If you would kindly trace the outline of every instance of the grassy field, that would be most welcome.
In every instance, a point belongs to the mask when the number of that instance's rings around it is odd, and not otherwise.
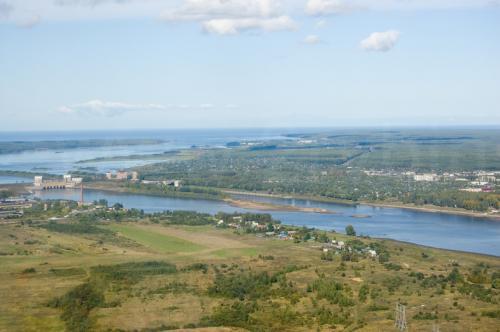
[[[80,331],[156,331],[174,329],[209,331],[393,331],[394,307],[398,300],[406,304],[410,331],[431,331],[434,323],[443,331],[500,331],[499,292],[491,287],[494,277],[500,273],[500,258],[445,251],[385,240],[356,239],[366,244],[375,243],[391,256],[384,264],[375,259],[362,257],[354,261],[343,261],[339,255],[327,261],[321,258],[321,246],[316,242],[295,243],[276,239],[268,239],[207,226],[164,226],[143,221],[138,223],[114,223],[101,227],[116,232],[112,237],[93,234],[67,234],[25,224],[0,224],[0,331],[74,331],[76,326],[85,326]],[[348,236],[333,234],[338,240],[353,241]],[[83,302],[87,306],[74,309]],[[455,268],[459,273],[459,277],[453,274]],[[86,297],[77,297],[85,291]]]
[[[119,225],[115,224],[107,227],[114,231],[138,243],[161,253],[171,253],[194,252],[199,251],[205,248],[204,246],[188,241],[178,237],[171,236],[135,226],[136,225]]]

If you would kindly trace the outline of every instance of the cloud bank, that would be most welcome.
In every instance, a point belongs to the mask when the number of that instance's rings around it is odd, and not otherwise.
[[[155,104],[132,104],[120,102],[110,102],[98,100],[92,100],[87,102],[86,102],[69,106],[61,106],[58,110],[58,112],[68,114],[90,115],[107,116],[115,116],[134,111],[140,111],[163,110],[167,108],[163,105]]]
[[[27,21],[30,16],[31,21],[40,20],[48,22],[57,21],[69,21],[123,19],[160,19],[169,23],[179,23],[183,22],[199,25],[205,32],[219,34],[236,34],[246,30],[263,31],[270,31],[291,30],[297,27],[293,17],[300,17],[306,15],[317,17],[346,14],[353,12],[369,10],[429,10],[463,8],[483,8],[498,5],[500,0],[0,0],[0,20],[19,25],[19,22]]]
[[[166,22],[174,23],[183,22],[195,22],[200,23],[205,32],[223,35],[237,34],[242,31],[251,30],[269,31],[288,30],[292,30],[296,28],[295,22],[288,16],[283,14],[278,1],[274,0],[184,0],[183,4],[176,8],[165,10],[161,15],[161,19]]]
[[[305,7],[306,14],[313,16],[321,16],[343,14],[355,11],[366,10],[382,11],[401,10],[435,10],[459,8],[473,8],[488,7],[496,4],[499,0],[411,0],[308,0]]]
[[[57,113],[87,116],[105,116],[110,117],[122,115],[126,113],[135,112],[177,110],[184,110],[188,109],[197,110],[208,110],[215,109],[216,105],[209,103],[204,103],[197,105],[182,104],[174,105],[170,104],[166,105],[150,103],[148,104],[135,104],[122,102],[108,101],[104,101],[98,99],[68,106],[62,106],[57,109]],[[222,108],[231,109],[239,107],[233,104],[228,104]]]

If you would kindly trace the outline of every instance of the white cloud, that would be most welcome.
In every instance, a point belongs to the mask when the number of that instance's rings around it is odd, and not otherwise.
[[[317,44],[321,42],[320,38],[316,35],[307,35],[303,41],[303,42],[307,44]]]
[[[61,106],[58,110],[58,112],[68,114],[93,115],[109,116],[113,116],[120,115],[127,112],[136,111],[140,111],[163,110],[167,108],[163,105],[155,104],[132,104],[120,102],[110,102],[98,100],[92,100],[87,102],[73,105],[69,106]]]
[[[366,39],[362,40],[360,44],[361,48],[367,51],[379,51],[384,52],[388,51],[394,47],[398,41],[400,36],[400,32],[393,30],[382,32],[375,32],[369,35]]]
[[[38,16],[45,22],[120,19],[130,19],[134,18],[149,19],[156,19],[161,14],[161,19],[167,22],[193,22],[201,25],[205,22],[222,19],[228,20],[249,19],[267,21],[285,16],[292,20],[291,14],[304,10],[310,15],[319,16],[344,13],[359,10],[425,10],[463,8],[487,8],[499,3],[499,0],[0,0],[0,20],[15,24],[28,15],[32,17]],[[263,30],[261,26],[266,26],[265,22],[251,25],[256,29]],[[241,22],[233,25],[249,25]]]
[[[169,21],[196,21],[221,18],[238,18],[261,17],[268,17],[277,16],[279,12],[279,2],[275,0],[184,0],[184,3],[180,7],[168,9],[162,13],[162,18]]]
[[[313,16],[322,16],[348,13],[353,11],[364,10],[386,11],[397,10],[434,10],[460,8],[474,8],[489,7],[500,0],[411,0],[308,0],[305,9],[306,14]]]
[[[206,21],[202,23],[203,29],[208,32],[223,35],[236,34],[242,31],[249,30],[277,31],[280,30],[292,30],[296,28],[296,25],[293,20],[286,16],[279,16],[281,17],[265,18],[251,18],[229,19],[215,19]]]
[[[306,7],[306,12],[308,15],[317,16],[323,15],[340,14],[348,12],[354,9],[353,8],[352,5],[347,3],[343,0],[308,0]]]
[[[177,8],[167,10],[162,13],[161,19],[167,22],[199,22],[206,32],[224,35],[236,34],[242,31],[249,30],[278,31],[276,30],[291,30],[296,28],[295,22],[288,16],[283,14],[280,8],[279,1],[273,0],[184,0],[184,4]]]

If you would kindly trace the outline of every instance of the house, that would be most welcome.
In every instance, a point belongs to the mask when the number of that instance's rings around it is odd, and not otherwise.
[[[127,180],[128,178],[128,172],[124,171],[118,171],[116,174],[116,180]]]
[[[375,250],[371,250],[371,249],[367,251],[369,256],[373,258],[378,256],[377,255],[377,254]]]
[[[131,173],[131,181],[138,181],[138,172],[134,171]]]
[[[278,236],[280,239],[287,239],[288,237],[288,233],[285,231],[281,231]]]

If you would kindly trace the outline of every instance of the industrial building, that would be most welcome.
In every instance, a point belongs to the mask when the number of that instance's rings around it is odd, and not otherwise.
[[[35,176],[33,185],[34,189],[43,190],[55,189],[59,189],[76,188],[82,184],[83,180],[82,178],[78,177],[73,178],[71,175],[64,175],[61,180],[57,179],[52,179],[44,180],[42,176]]]

